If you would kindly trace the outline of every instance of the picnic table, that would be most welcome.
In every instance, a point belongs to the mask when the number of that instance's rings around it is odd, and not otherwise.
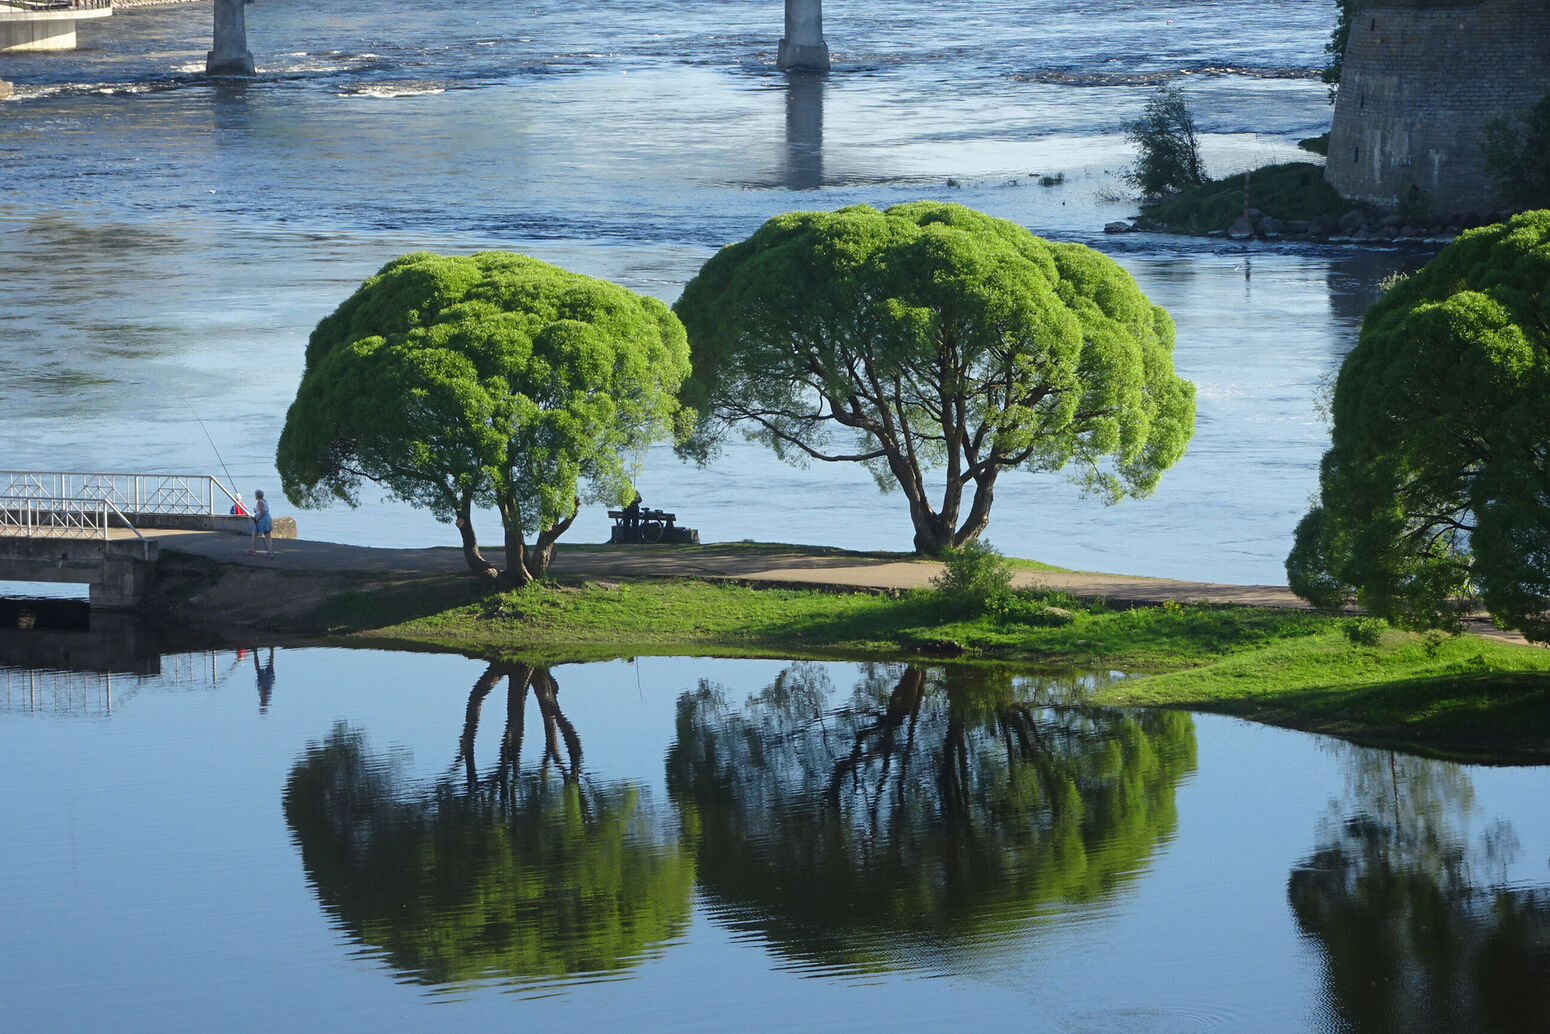
[[[614,520],[610,542],[615,544],[634,543],[654,544],[659,543],[698,543],[698,530],[677,526],[677,514],[659,509],[645,508],[608,509],[607,515]]]

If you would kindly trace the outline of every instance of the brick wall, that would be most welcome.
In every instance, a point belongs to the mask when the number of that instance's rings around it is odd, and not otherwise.
[[[1393,205],[1414,186],[1425,192],[1434,211],[1444,213],[1468,209],[1487,212],[1501,206],[1497,190],[1484,174],[1481,127],[1497,115],[1517,116],[1550,90],[1550,4],[1542,0],[1492,0],[1472,6],[1415,8],[1372,6],[1355,9],[1332,123],[1326,179],[1342,195]]]

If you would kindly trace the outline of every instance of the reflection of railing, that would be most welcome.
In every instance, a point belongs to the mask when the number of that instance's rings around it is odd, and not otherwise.
[[[0,495],[0,535],[34,539],[107,540],[109,527],[115,525],[127,528],[138,538],[144,539],[130,521],[111,501],[101,498],[56,498],[40,500],[32,498]]]
[[[152,674],[23,666],[0,663],[0,713],[41,713],[90,717],[107,715],[146,688],[164,691],[199,691],[219,689],[224,679],[217,670],[217,657],[213,651],[162,656],[152,669]]]
[[[231,490],[209,475],[39,472],[33,471],[0,471],[0,497],[14,497],[50,503],[70,499],[100,499],[108,501],[122,514],[205,514],[227,513],[236,498]]]

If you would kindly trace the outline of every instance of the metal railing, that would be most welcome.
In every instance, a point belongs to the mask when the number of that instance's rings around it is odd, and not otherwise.
[[[33,539],[109,540],[109,528],[116,525],[126,528],[143,541],[144,537],[112,501],[101,498],[74,498],[41,500],[0,494],[0,535]]]
[[[44,12],[48,13],[66,11],[99,10],[112,7],[111,0],[0,0],[0,9],[9,9],[30,12]]]
[[[120,514],[175,514],[202,515],[225,514],[236,501],[234,493],[212,476],[204,475],[0,471],[0,496],[46,502],[75,499],[100,499],[111,503]]]

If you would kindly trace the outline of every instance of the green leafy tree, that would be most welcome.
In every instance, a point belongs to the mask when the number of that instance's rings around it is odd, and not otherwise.
[[[1336,0],[1336,22],[1324,49],[1328,59],[1328,63],[1321,73],[1321,78],[1329,87],[1329,99],[1333,103],[1341,79],[1345,53],[1348,44],[1351,27],[1352,7],[1356,0]]]
[[[1149,711],[1132,714],[1082,706],[1083,689],[1055,680],[1020,680],[976,669],[878,665],[866,673],[846,705],[833,709],[830,684],[820,669],[796,664],[739,708],[707,682],[679,699],[676,737],[667,757],[668,785],[693,843],[700,886],[734,928],[758,932],[789,959],[866,971],[916,966],[942,951],[971,951],[1027,924],[1054,904],[1105,901],[1132,879],[1176,825],[1174,791],[1195,765],[1192,718],[1180,712]]]
[[[1194,428],[1193,386],[1173,374],[1173,323],[1116,263],[1086,246],[1045,241],[1016,225],[951,203],[917,202],[881,211],[862,205],[831,212],[794,212],[772,218],[746,241],[724,247],[686,287],[675,309],[689,331],[695,375],[685,386],[685,401],[700,413],[696,434],[679,451],[706,462],[733,426],[790,461],[856,461],[866,464],[883,490],[898,486],[908,500],[916,550],[931,554],[975,540],[988,523],[995,485],[1003,470],[1055,471],[1072,464],[1080,481],[1112,498],[1150,493],[1164,470],[1179,459]],[[929,476],[941,476],[941,495],[934,503]]]
[[[1160,197],[1204,184],[1208,178],[1200,154],[1198,134],[1193,116],[1182,91],[1175,87],[1159,87],[1147,102],[1140,117],[1124,124],[1126,139],[1139,148],[1136,163],[1124,172],[1124,178],[1148,197]]]
[[[1550,94],[1545,94],[1519,122],[1498,116],[1483,127],[1483,146],[1487,174],[1498,181],[1504,199],[1511,205],[1524,208],[1542,208],[1550,205]]]
[[[495,506],[502,521],[508,581],[524,585],[547,570],[556,540],[571,524],[581,503],[583,482],[590,499],[623,502],[632,496],[632,459],[650,443],[686,426],[675,395],[688,372],[688,351],[682,327],[664,304],[612,284],[508,252],[483,252],[466,258],[412,253],[389,263],[316,327],[308,343],[304,374],[279,441],[277,465],[286,494],[296,505],[318,507],[339,499],[356,506],[362,479],[378,482],[399,498],[457,525],[470,569],[493,577],[497,571],[479,552],[471,517],[474,506]]]
[[[1479,599],[1496,621],[1541,642],[1550,638],[1545,609],[1550,593],[1550,317],[1550,212],[1538,211],[1464,234],[1418,272],[1393,286],[1364,318],[1358,343],[1343,363],[1334,391],[1332,442],[1320,468],[1321,500],[1300,523],[1286,567],[1293,590],[1319,606],[1339,606],[1352,595],[1373,613],[1397,622],[1443,627],[1454,625]]]
[[[486,773],[464,781],[454,774],[423,784],[407,776],[402,756],[372,753],[361,732],[339,725],[324,742],[311,745],[291,771],[284,793],[284,813],[300,847],[303,866],[325,909],[353,939],[383,952],[390,966],[421,984],[461,984],[491,980],[521,984],[546,983],[574,974],[622,971],[638,965],[687,927],[695,875],[692,859],[673,836],[663,837],[644,791],[628,783],[585,784],[576,777],[580,741],[558,710],[555,681],[545,668],[493,664],[471,693],[460,760],[473,772],[471,749],[480,702],[503,677],[509,679],[507,722],[499,761]],[[526,695],[532,685],[545,731],[543,761],[530,771],[519,767]]]

